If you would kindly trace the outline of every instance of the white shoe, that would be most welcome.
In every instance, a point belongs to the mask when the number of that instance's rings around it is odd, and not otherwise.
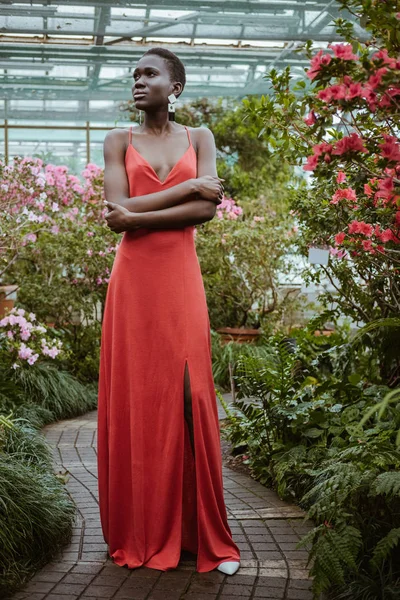
[[[239,569],[240,565],[240,563],[235,561],[226,561],[222,563],[216,568],[220,571],[228,575],[233,575]]]

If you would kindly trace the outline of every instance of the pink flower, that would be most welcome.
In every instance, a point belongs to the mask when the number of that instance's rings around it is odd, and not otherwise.
[[[332,204],[338,204],[339,200],[346,199],[350,201],[356,202],[357,199],[355,190],[351,188],[339,188],[334,194],[330,202]]]
[[[360,97],[362,94],[362,85],[359,83],[351,83],[349,86],[347,94],[346,99],[352,99],[356,97]]]
[[[387,49],[382,49],[375,53],[371,58],[372,61],[381,61],[385,64],[387,64],[390,68],[395,69],[396,67],[396,59],[388,56],[388,52]]]
[[[336,182],[339,184],[343,183],[345,181],[346,177],[345,173],[343,171],[339,171],[336,178]]]
[[[304,119],[304,121],[306,125],[310,126],[316,123],[317,119],[316,119],[314,111],[311,111]]]
[[[58,226],[57,225],[53,225],[51,228],[51,232],[54,234],[58,234],[59,232],[60,231]]]
[[[364,192],[367,196],[371,197],[373,195],[373,191],[370,186],[369,184],[364,184]]]
[[[378,185],[378,190],[375,194],[375,199],[382,198],[388,202],[391,198],[393,194],[394,186],[393,182],[393,178],[388,177],[383,180],[379,180]]]
[[[317,94],[317,98],[326,103],[328,103],[330,102],[332,98],[332,94],[330,88],[325,88],[327,89],[320,90]]]
[[[380,85],[381,85],[383,75],[387,73],[387,68],[383,67],[374,72],[376,73],[375,74],[371,75],[368,80],[366,85],[373,90],[374,90]]]
[[[374,232],[374,227],[371,225],[362,221],[360,222],[356,220],[353,220],[349,225],[349,226],[348,230],[349,234],[356,233],[362,234],[368,237],[371,237]]]
[[[363,240],[362,243],[363,248],[367,251],[371,251],[372,249],[372,244],[371,240]]]
[[[331,94],[332,99],[338,100],[343,99],[346,97],[347,93],[347,89],[345,85],[334,85],[329,88],[328,88]]]
[[[18,357],[22,359],[27,359],[32,356],[33,352],[33,350],[29,347],[28,347],[23,343],[22,343],[18,352]]]
[[[340,44],[328,44],[328,47],[332,49],[336,58],[343,60],[358,60],[358,56],[354,54],[352,48],[351,44],[338,43]]]
[[[392,241],[394,236],[393,237],[393,233],[389,228],[383,231],[382,231],[379,237],[382,242],[385,242]]]
[[[23,329],[20,334],[20,338],[24,341],[28,340],[31,336],[31,334],[29,330],[25,329]]]
[[[316,155],[311,155],[307,157],[307,162],[304,166],[303,164],[303,170],[308,171],[312,171],[317,167],[318,161],[318,156]]]
[[[27,361],[30,365],[33,365],[37,360],[39,356],[37,353],[29,357]]]
[[[331,154],[337,155],[341,155],[347,152],[359,152],[368,153],[368,151],[363,144],[363,140],[355,133],[351,133],[350,136],[345,136],[337,142]]]
[[[347,235],[343,232],[341,232],[335,235],[335,241],[336,245],[341,245],[343,242],[346,236]]]
[[[385,142],[380,144],[381,152],[381,156],[391,162],[400,162],[400,147],[396,137],[392,136],[385,135]]]
[[[329,152],[331,152],[333,147],[332,145],[326,142],[321,143],[313,146],[312,148],[314,152],[317,156],[319,156],[324,153]]]
[[[312,81],[320,71],[321,66],[327,66],[331,61],[331,56],[328,54],[323,54],[322,48],[311,60],[310,65],[311,65],[306,74]]]

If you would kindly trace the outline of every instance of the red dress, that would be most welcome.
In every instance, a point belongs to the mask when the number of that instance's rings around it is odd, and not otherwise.
[[[131,568],[144,566],[165,571],[178,567],[182,548],[197,554],[197,572],[211,571],[224,561],[240,561],[240,552],[233,540],[228,523],[223,493],[222,466],[219,423],[212,370],[210,326],[203,281],[194,241],[194,225],[177,229],[140,229],[125,233],[117,252],[109,282],[102,327],[98,405],[98,480],[101,523],[105,540],[114,563]],[[131,197],[157,192],[197,176],[197,157],[187,128],[189,147],[162,183],[152,167],[131,144],[131,129],[125,159]],[[184,369],[187,361],[191,387],[195,450],[193,459],[187,423],[184,418]]]

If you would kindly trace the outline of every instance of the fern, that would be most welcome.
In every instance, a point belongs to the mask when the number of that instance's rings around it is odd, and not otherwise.
[[[344,583],[346,574],[350,571],[356,571],[357,567],[357,557],[361,547],[362,541],[360,532],[357,528],[342,523],[333,529],[330,525],[320,525],[314,528],[301,539],[297,546],[302,547],[312,545],[307,564],[313,563],[309,574],[314,578],[313,585],[313,590],[316,597],[329,588],[333,582],[340,584]]]
[[[370,563],[373,568],[377,569],[381,564],[390,554],[394,547],[398,545],[400,541],[400,528],[394,528],[383,538],[379,541],[374,550],[372,559],[371,559]]]
[[[400,496],[400,472],[396,471],[388,471],[390,472],[381,473],[377,476],[375,481],[373,482],[371,491],[377,494],[382,494],[391,497]]]

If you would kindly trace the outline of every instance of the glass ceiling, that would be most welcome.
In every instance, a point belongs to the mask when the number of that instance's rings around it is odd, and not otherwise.
[[[307,61],[293,50],[306,40],[312,39],[321,47],[338,38],[331,21],[339,16],[336,0],[277,0],[273,1],[253,0],[188,0],[184,2],[168,0],[129,1],[119,0],[65,0],[61,2],[50,0],[0,0],[0,118],[47,122],[57,120],[114,122],[125,117],[118,112],[121,102],[131,99],[131,75],[136,61],[150,46],[161,45],[177,53],[187,68],[187,82],[181,101],[198,97],[227,96],[243,97],[248,94],[268,93],[268,84],[261,76],[273,66],[281,69],[290,63],[294,74],[303,75]],[[357,33],[364,40],[366,33],[356,24]]]

